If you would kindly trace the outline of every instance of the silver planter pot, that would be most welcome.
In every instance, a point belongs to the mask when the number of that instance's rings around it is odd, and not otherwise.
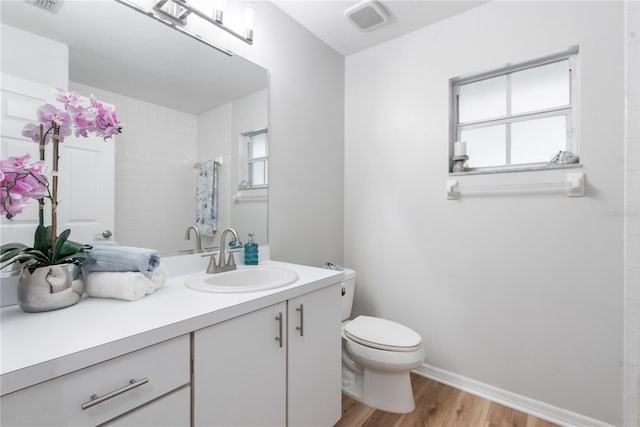
[[[55,310],[74,305],[79,301],[84,291],[84,284],[80,272],[80,268],[74,264],[62,264],[39,267],[31,273],[27,268],[23,268],[18,285],[18,304],[24,312],[41,312]]]

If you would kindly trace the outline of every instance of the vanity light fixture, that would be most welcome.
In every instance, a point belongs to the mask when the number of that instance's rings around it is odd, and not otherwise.
[[[41,8],[50,12],[54,13],[54,14],[58,12],[64,0],[26,0],[26,2],[33,5]]]
[[[115,0],[116,2],[128,7],[161,23],[168,26],[185,35],[192,38],[197,41],[215,49],[220,52],[230,57],[234,55],[231,51],[212,42],[193,32],[186,29],[184,25],[178,25],[175,17],[168,19],[164,13],[162,15],[157,12],[144,9],[144,8],[129,0]]]
[[[224,12],[217,4],[211,17],[187,3],[187,0],[159,0],[154,5],[153,10],[181,26],[185,26],[187,17],[192,14],[214,25],[250,45],[253,45],[253,9],[249,7],[245,10],[245,25],[244,34],[240,34],[227,26],[223,23]],[[250,9],[250,13],[246,11]]]

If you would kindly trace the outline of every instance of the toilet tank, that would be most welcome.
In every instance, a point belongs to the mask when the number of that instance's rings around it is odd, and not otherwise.
[[[342,297],[341,301],[342,319],[343,321],[349,319],[351,315],[354,294],[356,274],[355,271],[347,268],[343,269],[344,277],[342,283]]]

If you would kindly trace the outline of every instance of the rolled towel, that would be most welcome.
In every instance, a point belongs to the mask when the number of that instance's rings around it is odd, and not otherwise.
[[[152,249],[123,246],[114,246],[100,245],[92,248],[89,252],[91,258],[82,263],[83,272],[87,273],[100,272],[139,272],[149,278],[160,263],[160,257],[157,251]]]
[[[164,263],[160,263],[153,273],[150,279],[151,283],[147,291],[147,294],[152,294],[158,289],[164,286],[167,280],[168,276],[168,271]]]
[[[113,298],[131,301],[135,301],[145,296],[149,287],[153,285],[152,281],[139,272],[93,272],[85,276],[85,286],[88,296],[92,297]]]

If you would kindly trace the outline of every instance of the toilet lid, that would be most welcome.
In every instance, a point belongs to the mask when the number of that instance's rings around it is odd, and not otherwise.
[[[389,320],[367,316],[359,316],[344,326],[344,331],[347,336],[353,340],[363,345],[375,348],[394,351],[411,351],[421,345],[422,341],[420,335],[411,329],[405,326]]]

